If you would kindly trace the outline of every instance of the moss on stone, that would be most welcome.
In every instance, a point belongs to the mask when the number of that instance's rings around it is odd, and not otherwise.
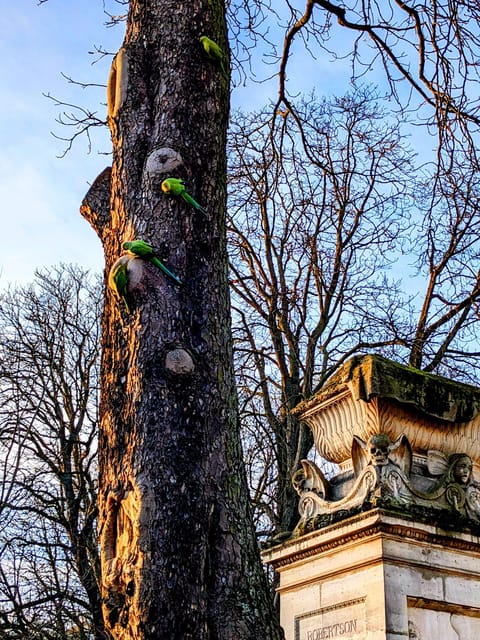
[[[371,501],[367,501],[360,507],[348,510],[340,510],[334,513],[318,515],[300,522],[296,529],[289,534],[282,534],[266,541],[262,547],[266,549],[294,540],[313,531],[320,530],[334,524],[350,518],[362,512],[367,513],[378,509],[387,514],[410,521],[421,522],[442,530],[445,534],[452,533],[466,533],[480,537],[480,523],[470,519],[453,510],[419,506],[414,504],[406,505],[390,499],[376,498]]]
[[[466,422],[474,418],[480,411],[480,388],[455,381],[394,362],[378,355],[355,356],[345,363],[313,398],[300,404],[293,412],[301,413],[313,405],[328,399],[348,387],[356,400],[369,401],[374,398],[386,398],[395,400],[402,404],[411,405],[428,416],[449,422]]]

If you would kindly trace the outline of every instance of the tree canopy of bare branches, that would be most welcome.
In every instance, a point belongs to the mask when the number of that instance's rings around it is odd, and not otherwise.
[[[303,129],[288,111],[269,120],[269,107],[262,114],[238,115],[231,128],[229,186],[229,238],[237,372],[253,498],[260,533],[290,529],[297,518],[290,478],[311,447],[311,437],[289,412],[297,403],[315,393],[340,364],[355,353],[377,351],[429,371],[445,372],[466,380],[475,375],[476,348],[471,346],[477,319],[479,238],[475,179],[465,161],[465,175],[427,173],[432,167],[416,166],[415,157],[396,119],[382,109],[381,95],[365,87],[339,98],[297,101],[296,111]],[[445,196],[434,201],[430,185],[436,180]]]
[[[97,413],[100,302],[98,281],[77,267],[63,265],[55,269],[38,271],[34,283],[26,287],[12,287],[0,295],[0,398],[0,457],[2,464],[0,483],[0,632],[2,638],[46,640],[105,638],[100,610],[96,496],[97,492]]]

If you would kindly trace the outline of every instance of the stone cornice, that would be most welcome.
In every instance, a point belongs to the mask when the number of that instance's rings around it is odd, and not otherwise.
[[[344,466],[350,457],[353,437],[357,436],[366,442],[373,434],[384,433],[394,442],[403,434],[407,437],[415,454],[424,454],[431,449],[436,449],[448,456],[456,452],[468,454],[476,465],[480,465],[480,440],[478,436],[480,428],[480,388],[453,381],[392,362],[380,356],[369,355],[354,357],[337,372],[315,396],[299,404],[292,412],[310,427],[317,450],[323,458]]]
[[[453,533],[444,531],[437,527],[424,523],[405,520],[391,515],[380,509],[375,509],[357,515],[296,539],[290,540],[264,551],[262,555],[264,562],[272,565],[274,569],[278,570],[285,566],[293,564],[324,553],[362,540],[371,539],[379,536],[438,546],[444,549],[452,549],[480,554],[480,536],[463,533]]]

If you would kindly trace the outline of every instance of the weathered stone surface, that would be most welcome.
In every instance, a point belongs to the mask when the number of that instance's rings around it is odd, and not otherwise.
[[[351,467],[351,449],[353,437],[357,436],[366,442],[375,434],[386,433],[393,442],[403,434],[408,438],[414,452],[424,456],[429,449],[436,449],[448,456],[456,452],[466,452],[476,464],[480,464],[480,413],[480,389],[421,372],[389,361],[379,356],[353,357],[316,396],[302,403],[293,411],[311,427],[316,447],[321,456],[342,466],[342,470]]]
[[[375,398],[386,398],[396,400],[402,404],[410,405],[428,416],[449,422],[468,422],[480,413],[480,389],[470,385],[459,383],[443,377],[427,373],[392,361],[378,355],[370,354],[351,358],[312,399],[306,401],[297,407],[296,413],[304,413],[312,404],[316,406],[333,396],[338,395],[341,390],[348,388],[354,399],[368,402]]]
[[[373,505],[412,515],[416,518],[447,526],[458,531],[480,531],[480,484],[478,480],[480,461],[480,415],[475,413],[480,394],[480,389],[416,371],[377,356],[355,357],[346,364],[322,391],[309,401],[300,405],[295,411],[311,428],[316,448],[321,456],[340,465],[340,473],[332,479],[326,479],[314,462],[302,459],[302,466],[291,479],[299,497],[299,511],[301,518],[292,535],[299,536],[339,519],[367,509]],[[449,422],[437,416],[441,413],[445,416],[473,416],[465,422]]]
[[[280,616],[287,640],[320,640],[326,638],[346,638],[350,640],[404,640],[408,639],[431,640],[437,637],[466,640],[480,637],[480,537],[468,534],[451,535],[440,528],[391,515],[376,508],[302,537],[279,545],[263,553],[263,558],[279,572]]]
[[[403,434],[393,443],[386,434],[376,434],[366,443],[355,435],[352,443],[353,483],[344,483],[343,490],[334,494],[329,482],[314,462],[307,460],[302,461],[302,468],[295,473],[292,479],[293,484],[300,497],[299,504],[300,521],[291,536],[295,537],[328,524],[332,521],[324,516],[337,514],[336,519],[343,513],[345,517],[359,510],[366,510],[373,505],[391,509],[431,523],[447,525],[454,530],[466,530],[480,533],[480,484],[474,480],[472,459],[465,453],[455,453],[448,457],[439,451],[429,450],[425,464],[412,471],[412,450],[407,438]]]

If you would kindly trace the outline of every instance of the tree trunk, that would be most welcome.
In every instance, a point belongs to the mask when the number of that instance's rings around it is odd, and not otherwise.
[[[300,520],[298,509],[299,498],[292,483],[292,476],[301,466],[301,461],[307,457],[313,445],[313,437],[309,428],[295,416],[289,414],[280,422],[285,439],[279,440],[278,465],[278,485],[277,492],[278,532],[293,531]]]
[[[138,258],[129,261],[127,298],[130,310],[107,289],[103,316],[100,449],[100,507],[103,605],[107,628],[114,639],[212,639],[281,638],[255,541],[242,460],[231,350],[230,318],[225,231],[226,171],[226,134],[229,105],[229,86],[216,61],[205,56],[198,38],[206,34],[228,51],[223,1],[199,0],[172,3],[165,0],[131,0],[124,44],[113,64],[108,88],[109,120],[113,143],[113,167],[99,175],[80,208],[101,238],[105,250],[107,274],[121,253],[122,241],[141,238],[151,244],[162,261],[184,282],[180,286],[154,265]],[[182,199],[166,195],[160,190],[163,179],[171,176],[184,179],[187,190],[207,211],[199,211]]]

